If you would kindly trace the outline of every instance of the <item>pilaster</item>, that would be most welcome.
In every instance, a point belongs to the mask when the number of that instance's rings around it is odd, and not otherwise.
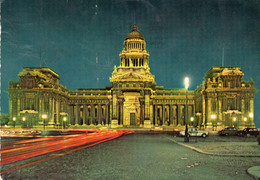
[[[155,121],[155,125],[158,126],[158,122],[157,118],[158,114],[158,110],[157,105],[154,105],[155,111],[154,109],[155,116],[154,117]]]
[[[169,115],[170,125],[173,125],[173,111],[172,113],[173,106],[171,105],[169,105]]]

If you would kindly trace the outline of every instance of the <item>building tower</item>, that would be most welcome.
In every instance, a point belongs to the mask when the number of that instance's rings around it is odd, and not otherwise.
[[[112,84],[112,95],[111,99],[113,108],[112,109],[112,124],[117,122],[121,125],[129,126],[127,125],[138,126],[144,124],[144,121],[147,121],[147,124],[150,124],[150,112],[149,114],[150,106],[150,96],[156,84],[153,76],[150,71],[149,64],[149,55],[146,49],[146,44],[143,35],[137,30],[137,26],[133,25],[132,31],[128,33],[125,39],[123,49],[120,55],[120,66],[118,67],[115,66],[110,81]]]

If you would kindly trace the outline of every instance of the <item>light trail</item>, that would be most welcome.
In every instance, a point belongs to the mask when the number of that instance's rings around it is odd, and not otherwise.
[[[1,165],[4,165],[18,161],[26,159],[45,154],[65,149],[81,146],[87,144],[95,143],[101,141],[109,139],[113,139],[118,137],[124,134],[132,133],[132,131],[109,130],[105,130],[101,131],[98,130],[93,133],[87,134],[86,133],[74,135],[59,136],[53,137],[42,138],[27,140],[15,141],[6,143],[6,146],[0,151],[1,155]]]
[[[1,172],[0,175],[14,171],[18,169],[22,169],[21,168],[36,164],[40,162],[46,161],[52,159],[63,156],[76,151],[86,148],[91,147],[100,143],[108,141],[116,138],[122,136],[120,135],[117,136],[112,138],[102,140],[91,144],[75,148],[62,153],[58,154],[42,159],[38,160],[25,164],[11,168]],[[134,131],[128,131],[130,132],[126,132],[126,134],[129,134],[133,132]]]

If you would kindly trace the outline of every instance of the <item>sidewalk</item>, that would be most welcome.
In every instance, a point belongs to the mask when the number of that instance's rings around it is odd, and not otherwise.
[[[188,143],[184,143],[180,142],[181,138],[173,137],[167,137],[167,138],[175,143],[180,145],[191,149],[197,152],[208,155],[218,156],[239,157],[251,157],[260,158],[260,147],[257,142],[204,142],[198,142],[194,137],[193,141],[192,141]],[[254,167],[250,167],[247,171],[248,174],[254,178],[260,180],[260,166],[252,166]]]

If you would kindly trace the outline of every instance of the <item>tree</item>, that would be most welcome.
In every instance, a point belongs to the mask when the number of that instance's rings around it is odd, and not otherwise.
[[[9,114],[0,114],[0,125],[7,125],[9,121]]]

